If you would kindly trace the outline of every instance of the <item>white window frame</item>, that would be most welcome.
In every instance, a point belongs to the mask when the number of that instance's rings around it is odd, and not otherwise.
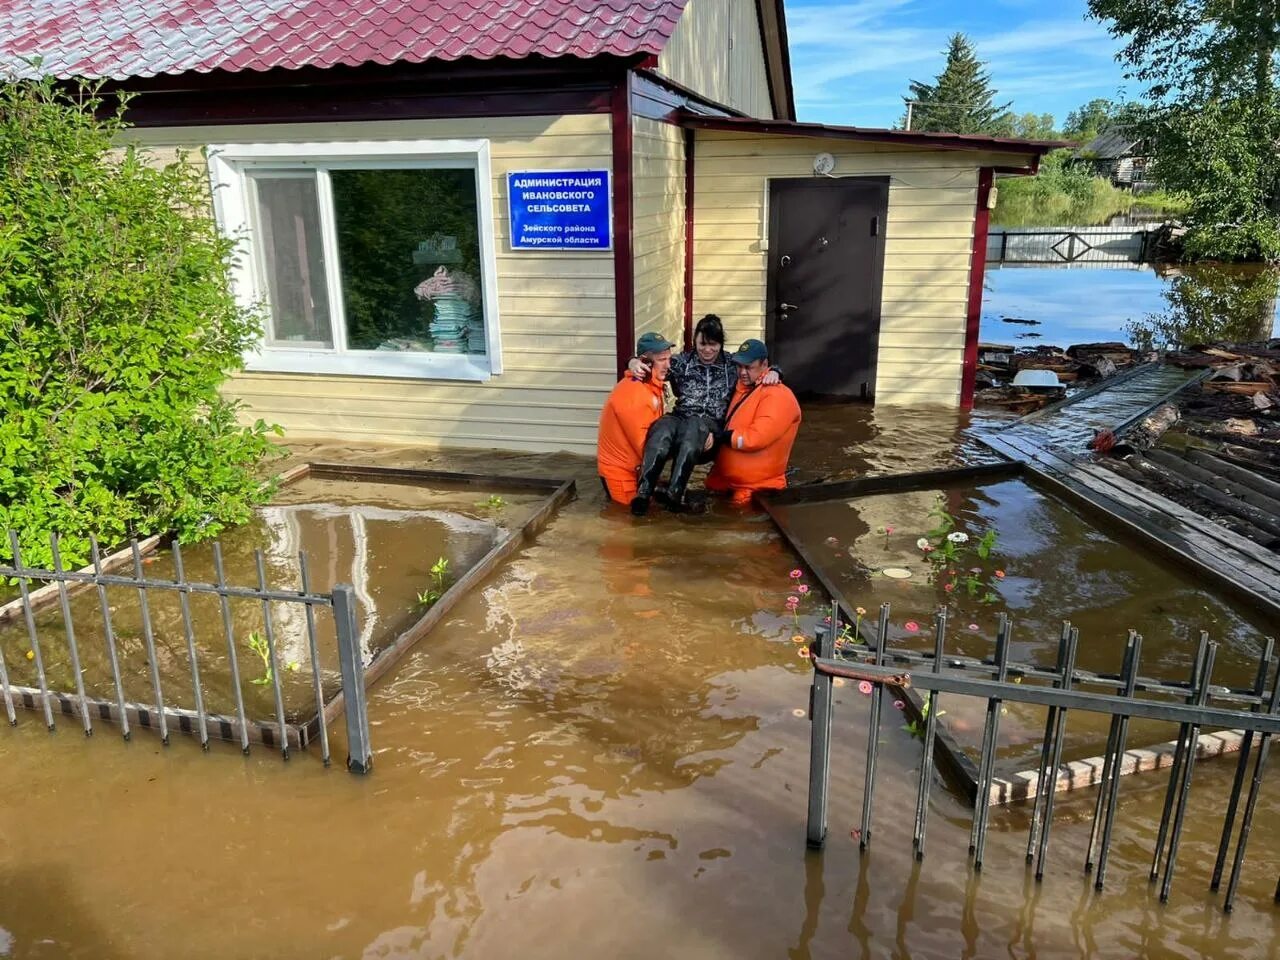
[[[267,285],[260,267],[259,243],[254,233],[253,189],[248,173],[315,170],[334,348],[296,347],[263,341],[245,355],[245,368],[252,371],[475,381],[480,383],[502,372],[490,148],[488,139],[469,140],[429,140],[213,144],[206,149],[215,216],[223,234],[244,244],[232,267],[232,283],[238,302],[245,308],[267,304]],[[348,349],[346,326],[329,171],[344,169],[445,169],[468,168],[475,171],[481,270],[480,284],[484,314],[486,355]]]

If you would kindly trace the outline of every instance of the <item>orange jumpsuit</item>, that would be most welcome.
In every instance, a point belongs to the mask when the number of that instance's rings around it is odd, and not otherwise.
[[[636,495],[638,482],[637,469],[641,462],[647,433],[651,425],[664,413],[663,383],[652,380],[640,382],[627,375],[615,386],[604,406],[600,419],[597,452],[598,471],[605,483],[611,499],[627,506]]]
[[[706,481],[707,489],[719,492],[731,491],[733,503],[746,504],[757,490],[781,489],[786,487],[785,472],[801,420],[801,410],[793,392],[783,384],[749,390],[740,381],[731,402],[727,425],[732,437],[718,452],[714,466]]]

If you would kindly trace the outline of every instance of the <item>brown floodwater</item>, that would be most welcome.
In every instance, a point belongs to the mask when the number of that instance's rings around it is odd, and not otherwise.
[[[332,445],[308,451],[314,458],[577,477],[580,498],[467,598],[369,695],[376,767],[360,779],[304,753],[285,764],[272,752],[219,745],[208,757],[184,737],[166,749],[148,735],[123,743],[103,729],[89,741],[63,726],[51,737],[32,713],[0,741],[0,957],[376,958],[747,957],[1267,957],[1280,939],[1280,911],[1271,903],[1280,862],[1280,782],[1268,775],[1236,910],[1227,918],[1205,891],[1231,765],[1199,764],[1171,904],[1160,906],[1145,877],[1163,796],[1161,779],[1137,778],[1124,783],[1106,893],[1098,897],[1080,867],[1093,795],[1061,798],[1046,879],[1037,886],[1024,870],[1025,810],[994,810],[984,873],[967,870],[968,811],[946,790],[933,790],[927,860],[912,860],[909,814],[921,749],[890,715],[883,726],[872,846],[862,856],[848,834],[858,818],[868,701],[846,686],[838,689],[830,838],[822,855],[804,850],[809,671],[789,639],[795,627],[781,611],[795,559],[765,516],[721,508],[695,518],[658,513],[641,521],[605,504],[589,463],[571,458],[456,454]],[[882,464],[928,466],[960,445],[953,415],[897,420],[856,407],[812,412],[796,454],[799,468],[852,474]],[[844,463],[827,448],[814,456],[808,436],[845,438]]]
[[[1201,630],[1220,643],[1212,681],[1241,688],[1252,686],[1266,637],[1275,634],[1275,626],[1237,601],[1206,588],[1192,572],[1144,549],[1117,530],[1105,530],[1098,519],[1018,478],[778,507],[779,516],[852,608],[863,607],[869,614],[858,626],[864,637],[872,636],[880,605],[889,604],[888,640],[894,646],[931,650],[933,615],[945,606],[949,624],[946,652],[989,658],[994,650],[998,612],[1009,614],[1011,625],[1010,659],[1053,668],[1064,619],[1080,630],[1077,666],[1095,672],[1118,673],[1129,629],[1142,635],[1140,675],[1172,681],[1188,681]],[[1001,723],[999,745],[1003,766],[1021,770],[1038,764],[1044,709],[1010,702]],[[985,713],[985,701],[947,697],[941,722],[976,757]],[[1110,725],[1107,716],[1086,713],[1073,718],[1064,747],[1064,760],[1102,754]],[[1130,723],[1129,744],[1143,746],[1168,739],[1167,725],[1135,720]],[[946,560],[947,536],[965,539],[950,546],[956,556]],[[985,558],[977,550],[984,536],[990,537]],[[884,571],[905,571],[906,578],[894,579]],[[942,529],[943,513],[955,523]]]

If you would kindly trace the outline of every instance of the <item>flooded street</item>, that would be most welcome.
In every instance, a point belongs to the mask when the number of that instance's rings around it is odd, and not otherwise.
[[[1280,941],[1280,911],[1272,902],[1280,861],[1280,778],[1271,766],[1234,914],[1227,918],[1206,888],[1234,764],[1199,764],[1171,904],[1162,907],[1146,879],[1166,778],[1138,777],[1123,781],[1107,891],[1098,896],[1080,867],[1094,801],[1091,791],[1059,798],[1048,875],[1036,886],[1024,865],[1026,810],[993,810],[985,870],[976,876],[966,866],[969,811],[946,790],[933,790],[927,858],[915,863],[905,806],[913,802],[921,749],[886,705],[872,846],[862,856],[849,836],[860,809],[868,700],[848,684],[837,691],[830,836],[824,854],[805,852],[809,670],[790,638],[796,628],[783,606],[797,561],[765,516],[717,507],[705,516],[654,515],[640,522],[605,503],[591,464],[575,459],[296,445],[295,454],[320,459],[577,478],[579,494],[536,540],[468,596],[370,695],[375,771],[359,779],[304,752],[283,765],[275,753],[217,744],[209,757],[185,737],[166,749],[145,733],[124,745],[106,724],[88,742],[69,724],[50,737],[33,712],[0,739],[0,957],[382,958],[595,956],[636,958],[1055,957],[1266,957]],[[831,407],[810,409],[795,459],[802,478],[838,477],[967,462],[973,449],[951,414]],[[819,619],[816,604],[799,623],[808,632]],[[434,560],[405,548],[406,565]]]
[[[1182,334],[1188,342],[1218,340],[1257,340],[1280,335],[1276,296],[1278,273],[1256,265],[1228,266],[1205,264],[1101,267],[1095,264],[1064,266],[987,266],[980,333],[982,342],[1029,347],[1053,345],[1063,348],[1080,343],[1116,341],[1139,347],[1138,338],[1150,334],[1158,341],[1169,333]]]

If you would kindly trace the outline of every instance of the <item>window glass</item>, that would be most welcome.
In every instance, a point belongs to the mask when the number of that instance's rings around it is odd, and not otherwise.
[[[254,174],[250,176],[256,201],[256,217],[262,273],[270,308],[268,341],[284,345],[333,347],[333,340],[315,174],[292,174]]]
[[[475,172],[470,169],[339,169],[330,171],[348,350],[364,350],[483,354],[486,350]]]

